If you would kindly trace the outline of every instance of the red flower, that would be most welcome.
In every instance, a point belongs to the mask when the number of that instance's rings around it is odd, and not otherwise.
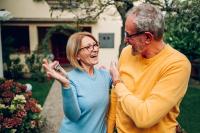
[[[0,85],[0,89],[5,91],[9,91],[10,89],[14,87],[14,83],[13,80],[7,80],[2,84]]]
[[[26,86],[19,83],[16,83],[16,88],[20,89],[22,92],[26,92],[27,88]]]
[[[0,115],[0,122],[2,122],[4,117],[2,116],[4,115]]]
[[[41,109],[40,108],[36,106],[37,102],[35,99],[31,98],[29,98],[31,99],[27,101],[25,105],[25,110],[27,111],[31,110],[33,113],[37,113],[41,112]]]
[[[15,95],[13,92],[9,91],[6,91],[4,92],[0,95],[4,98],[9,98],[13,99]]]
[[[27,112],[23,109],[19,111],[15,114],[16,117],[21,118],[25,117],[27,114]]]
[[[31,110],[33,113],[37,113],[41,112],[40,108],[37,107],[37,106],[33,106],[32,105]]]
[[[13,118],[5,118],[3,122],[3,127],[7,128],[11,128],[16,127],[22,124],[22,119],[15,117]]]
[[[32,92],[30,91],[26,91],[28,92],[24,93],[24,96],[26,100],[30,98],[32,96]]]
[[[5,104],[9,104],[14,97],[16,95],[12,92],[10,91],[6,91],[1,94],[1,95],[3,99],[3,101]]]
[[[30,130],[34,132],[35,131],[39,129],[39,125],[40,126],[38,121],[42,121],[39,119],[41,119],[38,113],[42,112],[40,106],[38,106],[37,102],[38,101],[33,98],[32,97],[32,93],[31,91],[27,91],[27,87],[26,86],[21,84],[22,83],[14,82],[13,80],[1,81],[0,79],[0,104],[2,104],[8,107],[0,111],[0,132],[9,132],[13,130],[14,129],[26,129],[28,133]],[[23,98],[22,100],[24,101],[24,98],[20,95],[24,95],[26,102],[18,102],[20,103],[13,101],[14,97],[15,99],[16,94],[19,95],[19,99],[22,98]],[[14,106],[11,106],[12,100],[13,102]],[[22,122],[26,123],[28,124],[23,124]]]

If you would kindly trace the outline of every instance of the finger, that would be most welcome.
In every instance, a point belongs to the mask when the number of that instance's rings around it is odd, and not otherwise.
[[[48,61],[45,57],[43,60],[43,64],[48,64]]]
[[[51,78],[52,76],[50,72],[47,72],[47,78]]]
[[[57,61],[55,61],[49,64],[50,68],[54,69],[57,64],[58,66],[59,62]]]
[[[52,71],[48,65],[44,64],[42,64],[43,68],[47,71]]]

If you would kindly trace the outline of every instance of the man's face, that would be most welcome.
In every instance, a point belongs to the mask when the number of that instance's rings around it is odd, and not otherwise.
[[[125,25],[125,43],[132,46],[132,55],[138,55],[143,53],[141,52],[144,52],[146,48],[145,40],[145,36],[144,32],[137,32],[135,22],[135,16],[133,15],[129,15],[126,20]]]

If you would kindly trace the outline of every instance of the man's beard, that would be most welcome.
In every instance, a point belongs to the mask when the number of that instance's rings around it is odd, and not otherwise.
[[[135,56],[141,54],[144,49],[144,46],[142,46],[136,47],[132,46],[132,55]]]

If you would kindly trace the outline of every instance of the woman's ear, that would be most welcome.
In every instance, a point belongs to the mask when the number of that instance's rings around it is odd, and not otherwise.
[[[80,57],[78,56],[76,57],[79,62],[80,58]]]
[[[148,44],[150,44],[150,42],[151,42],[153,38],[153,34],[150,32],[145,32],[146,37],[146,41],[144,41]]]
[[[75,56],[78,61],[80,60],[80,58],[79,53]]]

